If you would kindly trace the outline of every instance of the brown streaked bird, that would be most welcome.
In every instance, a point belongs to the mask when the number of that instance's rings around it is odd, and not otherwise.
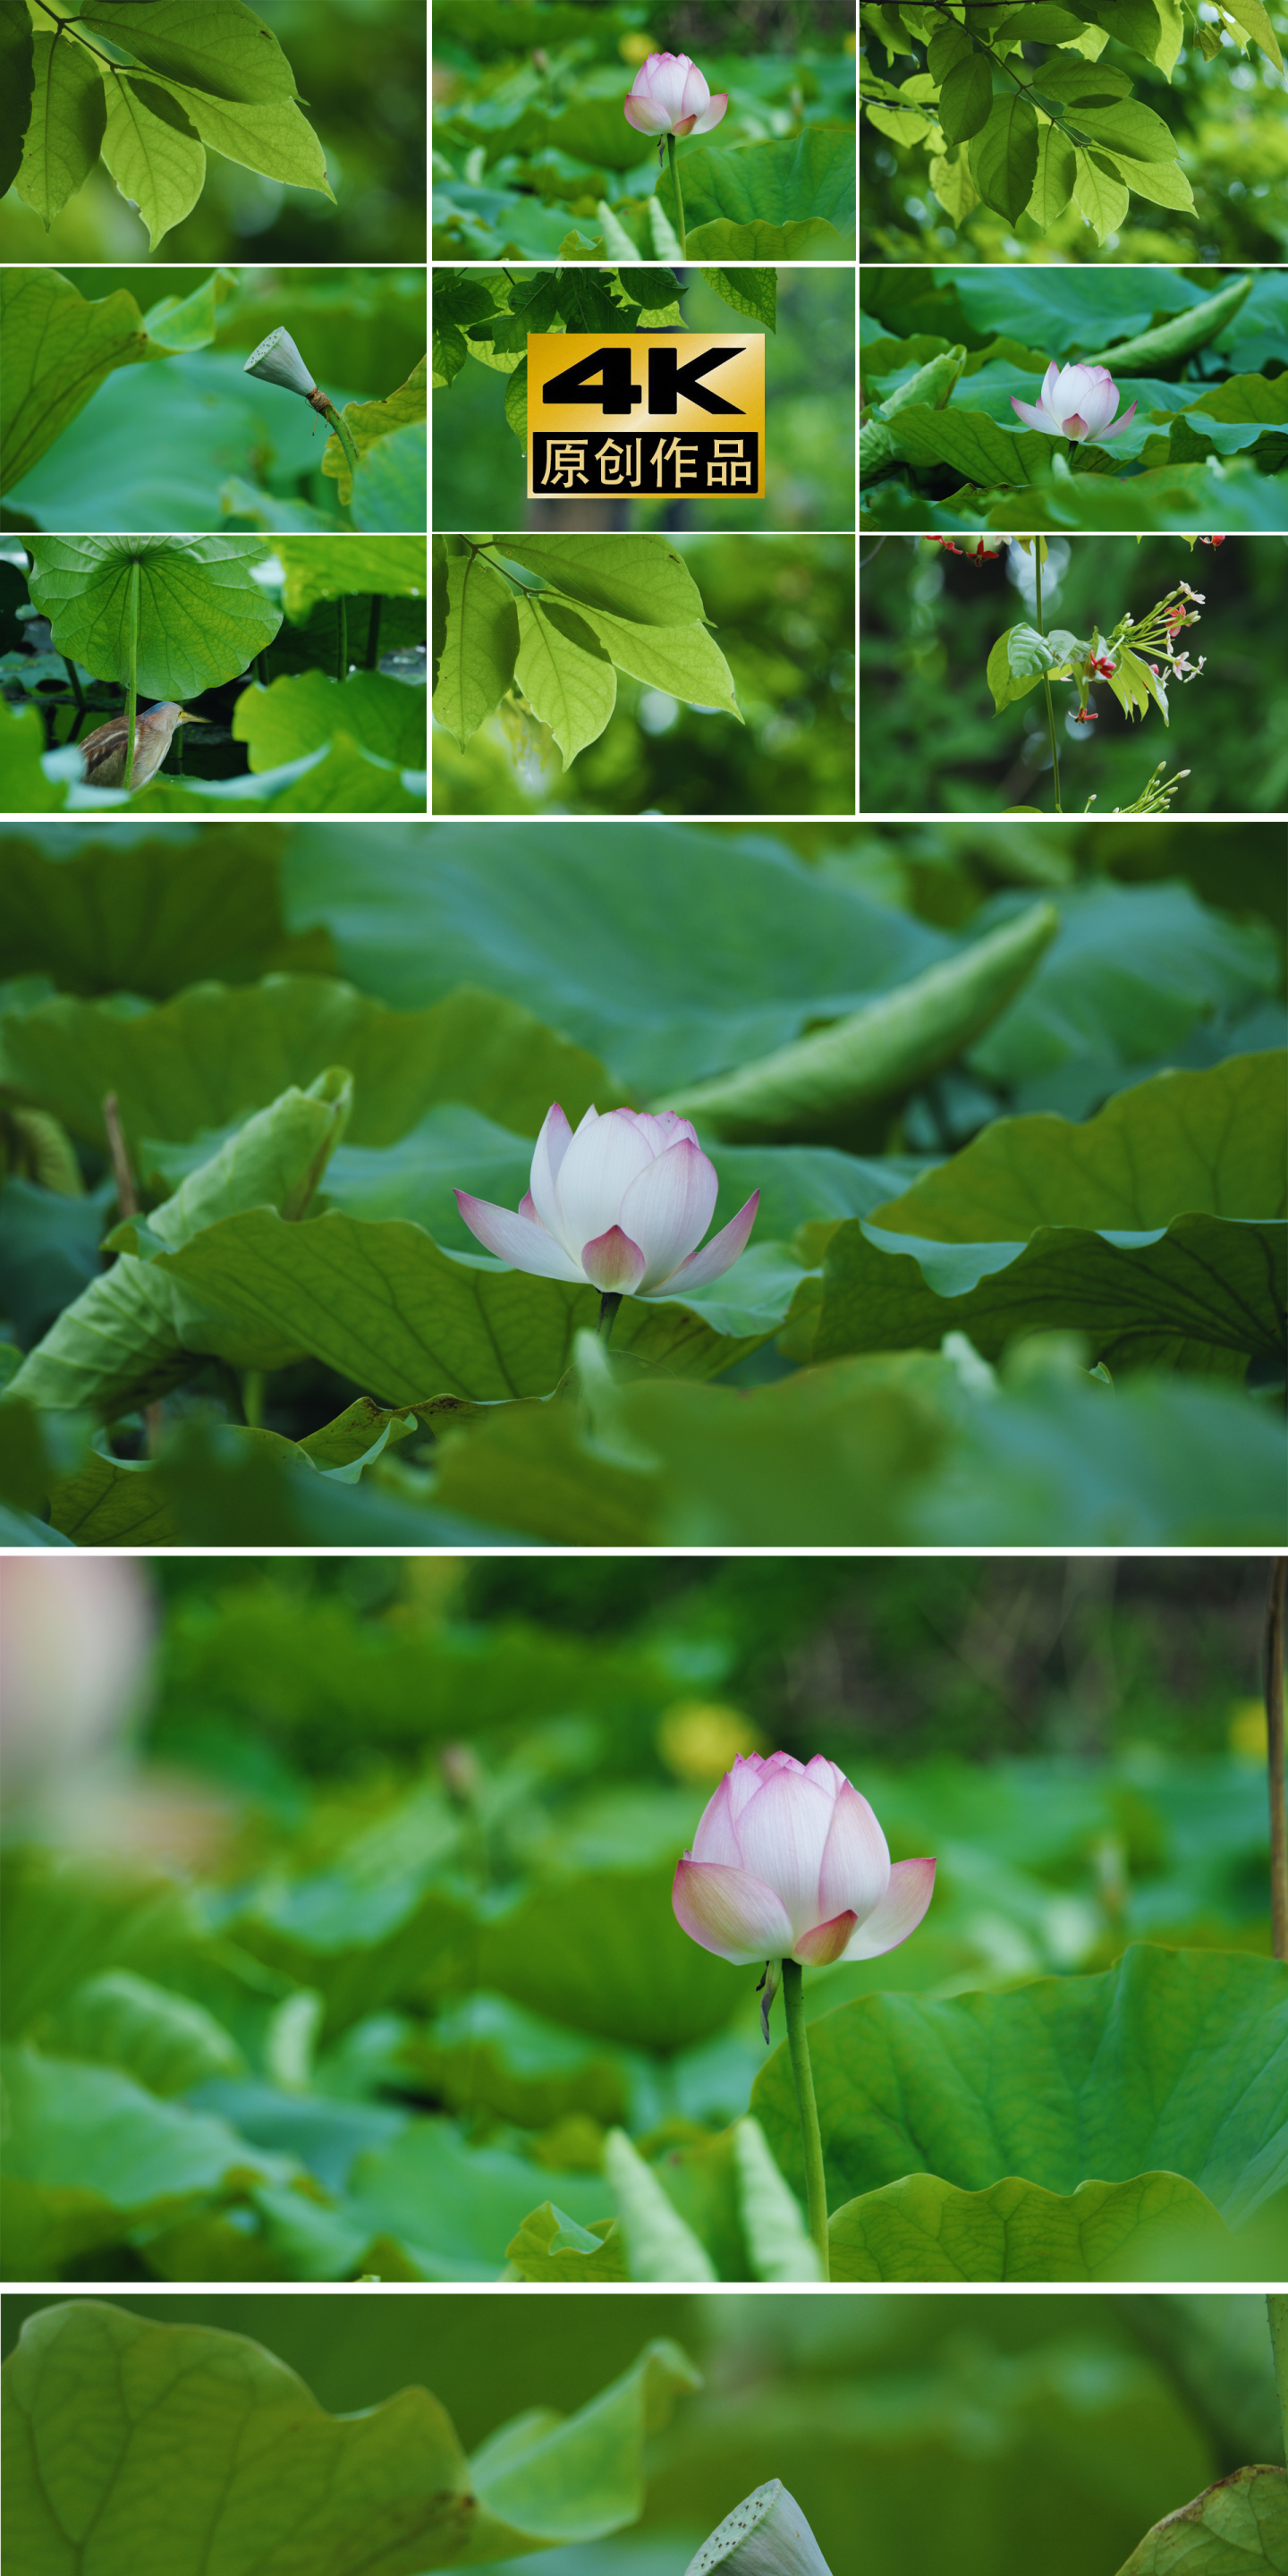
[[[136,717],[132,786],[137,788],[151,780],[164,758],[178,724],[210,722],[183,709],[177,702],[160,702]],[[103,787],[124,785],[128,729],[124,712],[87,735],[78,746],[84,757],[84,782]]]

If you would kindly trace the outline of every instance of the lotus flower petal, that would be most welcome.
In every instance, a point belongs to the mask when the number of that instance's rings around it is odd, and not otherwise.
[[[455,1195],[462,1219],[485,1247],[504,1261],[537,1276],[580,1281],[583,1275],[581,1269],[545,1229],[526,1215],[507,1210],[458,1190]]]
[[[798,1936],[792,1955],[799,1963],[822,1966],[831,1965],[846,1955],[847,1943],[857,1927],[857,1916],[848,1910]]]
[[[715,1205],[719,1182],[714,1167],[696,1144],[684,1139],[656,1155],[628,1186],[621,1201],[620,1221],[645,1252],[647,1267],[640,1285],[646,1295],[667,1279],[693,1243],[705,1233]]]
[[[819,1889],[822,1861],[832,1815],[832,1802],[824,1791],[802,1774],[794,1778],[777,1774],[766,1779],[737,1822],[738,1839],[745,1868],[775,1890],[792,1921],[793,1935],[812,1928],[820,1919]]]
[[[582,1247],[581,1270],[585,1277],[604,1294],[633,1294],[636,1290],[645,1272],[645,1255],[639,1246],[615,1224]]]
[[[686,1855],[678,1864],[672,1891],[673,1910],[683,1929],[704,1948],[740,1967],[790,1955],[793,1930],[784,1906],[775,1891],[744,1870],[700,1862]]]
[[[542,1225],[575,1259],[575,1254],[565,1235],[557,1189],[558,1175],[572,1139],[572,1130],[560,1104],[551,1105],[540,1131],[533,1154],[528,1194]]]
[[[1073,363],[1059,369],[1053,360],[1046,370],[1037,407],[1010,396],[1013,408],[1024,423],[1051,436],[1065,435],[1073,441],[1116,435],[1126,427],[1136,407],[1135,403],[1121,422],[1109,427],[1120,396],[1109,369],[1102,366]]]
[[[837,1793],[818,1880],[819,1911],[824,1920],[842,1907],[852,1908],[859,1922],[869,1917],[886,1893],[890,1876],[889,1850],[884,1833],[869,1802],[846,1780]]]
[[[688,1256],[670,1276],[664,1286],[670,1294],[704,1285],[723,1275],[740,1256],[752,1231],[759,1203],[759,1191],[755,1191],[743,1207],[710,1242]]]
[[[653,135],[671,134],[681,136],[696,130],[704,131],[718,123],[728,104],[727,93],[713,101],[706,78],[688,56],[661,51],[650,54],[637,73],[624,105],[625,116],[637,130]]]
[[[560,1168],[557,1185],[564,1240],[576,1248],[604,1232],[616,1222],[625,1190],[653,1158],[647,1139],[640,1135],[630,1114],[614,1111],[602,1117],[583,1119],[567,1149]]]
[[[723,118],[728,108],[729,98],[728,93],[712,94],[708,107],[694,119],[691,130],[695,135],[711,131]]]
[[[936,1862],[931,1858],[916,1858],[893,1864],[886,1894],[853,1935],[843,1955],[849,1960],[877,1957],[902,1944],[922,1922],[933,1896]]]

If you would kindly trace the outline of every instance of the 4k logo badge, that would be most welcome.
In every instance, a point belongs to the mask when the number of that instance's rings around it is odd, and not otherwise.
[[[606,496],[623,494],[760,496],[764,489],[764,338],[666,333],[609,335],[544,334],[527,337],[528,497]]]

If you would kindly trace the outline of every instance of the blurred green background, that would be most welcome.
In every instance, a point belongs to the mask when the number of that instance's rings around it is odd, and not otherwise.
[[[555,257],[570,233],[585,241],[598,236],[598,203],[607,201],[647,258],[659,253],[648,227],[648,204],[658,184],[658,154],[623,118],[622,103],[639,66],[653,49],[687,53],[730,104],[711,140],[721,148],[794,139],[813,126],[837,129],[839,158],[854,172],[855,42],[853,0],[687,0],[655,7],[638,0],[439,0],[434,12],[434,258]]]
[[[288,328],[318,383],[336,406],[386,397],[402,386],[426,353],[426,274],[423,268],[247,266],[236,271],[236,288],[219,304],[214,341],[199,351],[119,369],[109,376],[27,475],[6,494],[3,528],[94,532],[306,530],[351,524],[340,516],[337,483],[320,472],[328,429],[301,398],[245,374],[244,360],[273,329]],[[125,289],[145,314],[165,296],[189,297],[205,282],[193,269],[122,266],[61,270],[91,305]]]
[[[1121,69],[1132,82],[1134,98],[1160,116],[1180,141],[1180,163],[1196,201],[1193,215],[1161,209],[1133,194],[1125,223],[1101,245],[1072,204],[1045,235],[1026,214],[1015,227],[982,205],[957,232],[930,190],[925,146],[902,147],[864,122],[859,144],[861,256],[894,261],[1080,261],[1097,262],[1281,261],[1288,250],[1288,136],[1284,79],[1254,47],[1241,55],[1228,38],[1211,64],[1205,61],[1187,30],[1188,41],[1169,84],[1157,68],[1113,37],[1100,60]],[[883,44],[870,47],[873,69],[896,84],[924,67],[924,54],[897,56],[889,66]],[[1281,0],[1266,0],[1266,12],[1284,51],[1288,53],[1288,9]]]
[[[649,2336],[673,2336],[702,2369],[705,2387],[680,2399],[670,2424],[646,2445],[647,2499],[639,2526],[615,2539],[543,2555],[550,2576],[681,2576],[693,2549],[751,2488],[780,2475],[810,2521],[834,2576],[1113,2576],[1151,2524],[1232,2466],[1281,2454],[1264,2301],[1255,2294],[1027,2297],[576,2296],[542,2300],[366,2294],[301,2298],[180,2292],[162,2297],[129,2294],[113,2302],[162,2323],[212,2325],[254,2337],[300,2372],[324,2406],[341,2413],[370,2407],[410,2382],[431,2387],[471,2447],[521,2409],[542,2405],[570,2412],[631,2363]],[[4,2300],[5,2351],[44,2298],[12,2295]]]
[[[1043,578],[1043,623],[1089,637],[1094,623],[1106,634],[1127,610],[1138,621],[1183,579],[1205,596],[1199,620],[1176,641],[1208,666],[1196,680],[1169,686],[1170,725],[1156,709],[1131,725],[1107,682],[1092,690],[1095,724],[1073,721],[1078,695],[1069,682],[1053,685],[1064,812],[1079,815],[1094,794],[1093,816],[1134,802],[1160,760],[1191,773],[1178,791],[1176,811],[1281,813],[1288,801],[1288,675],[1280,646],[1288,538],[1229,538],[1220,548],[1189,547],[1182,537],[1052,537]],[[1055,812],[1045,702],[1041,687],[997,715],[985,675],[989,650],[1005,629],[1034,615],[1032,560],[1017,544],[980,563],[919,540],[891,537],[865,545],[860,581],[861,807],[866,812],[1004,810],[1030,802]]]
[[[695,269],[682,270],[684,329],[743,339],[754,333],[765,341],[766,425],[766,494],[760,500],[633,500],[625,524],[633,529],[852,529],[854,525],[854,293],[849,270],[817,268],[779,269],[776,332],[731,311]],[[523,523],[527,487],[526,454],[503,417],[506,378],[476,362],[433,396],[434,450],[433,527],[441,532],[519,526]]]
[[[676,535],[672,540],[698,585],[717,641],[730,666],[744,723],[694,709],[618,673],[616,709],[604,733],[565,773],[547,728],[498,710],[462,752],[443,728],[434,728],[433,810],[436,814],[709,815],[847,814],[854,808],[854,539],[840,536],[731,534]]]
[[[256,254],[281,261],[425,259],[425,21],[414,0],[255,0],[256,13],[277,37],[291,64],[305,112],[323,144],[334,205],[318,192],[286,186],[209,152],[205,188],[191,214],[164,237],[163,259],[206,263]],[[11,189],[0,206],[0,262],[147,261],[147,230],[99,162],[85,186],[48,229]]]

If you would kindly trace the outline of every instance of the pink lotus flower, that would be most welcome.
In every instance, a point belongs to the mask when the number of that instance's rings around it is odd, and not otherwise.
[[[653,137],[709,132],[721,121],[728,107],[728,94],[711,95],[706,79],[687,55],[659,52],[650,54],[638,72],[623,105],[626,118],[638,132]]]
[[[812,1965],[875,1957],[900,1945],[920,1925],[932,1897],[936,1863],[923,1857],[891,1865],[886,1840],[873,1810],[836,1765],[819,1754],[804,1765],[784,1751],[769,1756],[738,1757],[706,1807],[695,1834],[693,1850],[679,1861],[673,1887],[673,1909],[683,1929],[702,1947],[740,1967],[785,1958]]]
[[[459,1191],[455,1194],[463,1220],[487,1249],[525,1273],[594,1285],[603,1294],[661,1298],[707,1284],[727,1271],[745,1248],[758,1209],[758,1190],[703,1250],[697,1250],[715,1207],[719,1179],[690,1122],[669,1111],[657,1115],[621,1108],[601,1117],[590,1107],[575,1133],[557,1103],[548,1112],[533,1152],[529,1190],[515,1213]]]
[[[1090,438],[1102,440],[1118,437],[1129,426],[1137,406],[1135,402],[1119,420],[1113,418],[1120,396],[1109,370],[1101,366],[1072,364],[1060,370],[1052,360],[1044,379],[1037,407],[1011,397],[1013,407],[1026,425],[1052,436],[1064,435],[1076,443]]]

